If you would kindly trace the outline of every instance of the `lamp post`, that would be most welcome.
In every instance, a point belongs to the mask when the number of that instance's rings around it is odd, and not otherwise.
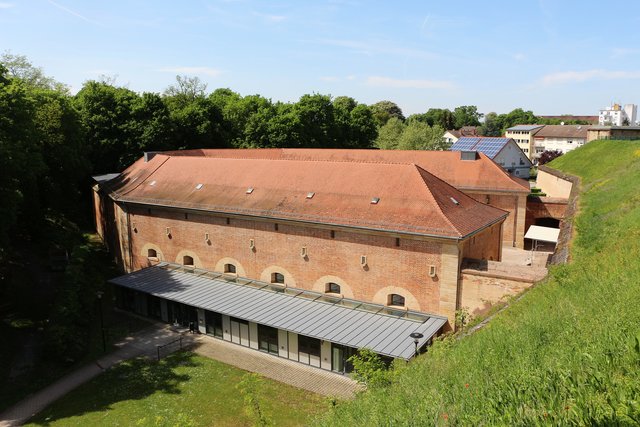
[[[103,349],[103,353],[106,353],[106,342],[104,326],[103,312],[102,303],[102,297],[104,293],[103,291],[97,291],[96,294],[97,297],[99,302],[100,322],[102,339]]]
[[[418,344],[420,339],[424,337],[425,336],[421,333],[417,332],[412,332],[409,336],[414,340],[415,348],[415,352],[414,357],[418,355]]]

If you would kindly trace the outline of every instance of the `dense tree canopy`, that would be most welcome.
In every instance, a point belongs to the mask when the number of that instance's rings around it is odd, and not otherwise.
[[[401,109],[398,105],[393,102],[386,100],[375,103],[371,107],[373,115],[378,125],[378,126],[382,126],[388,122],[392,118],[396,118],[404,122],[405,118]]]
[[[516,125],[529,124],[543,124],[539,118],[534,115],[532,111],[525,111],[521,108],[517,108],[508,113],[499,115],[493,112],[486,114],[484,123],[480,126],[480,134],[486,136],[502,136],[507,129]]]
[[[443,139],[444,129],[438,125],[431,126],[426,123],[416,120],[411,120],[404,123],[400,120],[396,118],[391,118],[385,125],[380,128],[378,137],[376,141],[376,147],[383,149],[424,150],[444,150],[448,148],[448,144]]]

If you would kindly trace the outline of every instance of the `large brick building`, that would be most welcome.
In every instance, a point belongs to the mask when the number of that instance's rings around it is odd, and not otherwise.
[[[481,154],[464,161],[459,153],[320,150],[199,150],[183,152],[149,153],[119,175],[96,177],[95,194],[96,228],[124,271],[132,274],[113,280],[120,292],[121,303],[131,309],[169,321],[195,321],[203,332],[327,369],[344,370],[344,359],[355,348],[368,346],[384,356],[411,358],[413,343],[407,333],[420,331],[419,346],[426,344],[442,327],[450,329],[461,303],[460,266],[464,258],[500,260],[504,235],[510,233],[507,241],[516,243],[520,221],[520,196],[522,185]]]

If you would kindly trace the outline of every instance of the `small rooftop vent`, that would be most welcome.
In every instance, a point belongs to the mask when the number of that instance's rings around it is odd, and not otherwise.
[[[314,197],[315,193],[316,192],[308,192],[306,196],[307,199],[312,199]]]
[[[479,154],[475,151],[461,151],[461,160],[472,160],[470,161],[476,160],[479,158],[478,155]]]
[[[252,187],[248,187],[246,191],[246,194],[251,194],[254,190],[254,188]]]
[[[149,185],[154,186],[155,186],[156,182],[156,180],[154,180],[150,182]]]
[[[374,197],[372,198],[370,203],[373,204],[378,204],[380,200],[380,198],[378,197]]]
[[[198,184],[197,184],[195,188],[197,189],[195,190],[200,190],[203,186],[205,184],[200,183]]]
[[[150,161],[157,153],[155,152],[144,152],[143,154],[144,162],[146,163]]]
[[[461,203],[458,200],[453,197],[450,197],[450,199],[455,205],[459,205]]]

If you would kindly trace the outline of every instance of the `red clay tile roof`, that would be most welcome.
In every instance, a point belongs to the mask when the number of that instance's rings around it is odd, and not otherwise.
[[[375,229],[396,232],[414,233],[450,238],[461,238],[506,218],[507,212],[478,202],[449,185],[415,164],[338,161],[325,160],[251,159],[196,156],[156,154],[148,163],[141,159],[105,186],[115,200],[127,202],[204,210],[208,211]],[[371,204],[372,198],[380,198],[377,204]],[[306,198],[309,192],[315,193],[312,198]],[[254,191],[247,195],[250,186]],[[199,184],[204,184],[200,189],[195,188]]]
[[[459,152],[443,151],[408,150],[324,149],[299,149],[275,148],[273,149],[213,149],[174,151],[165,153],[174,156],[197,156],[212,157],[312,160],[361,162],[400,163],[413,163],[428,171],[449,184],[461,190],[510,192],[517,193],[529,193],[530,189],[528,181],[511,176],[500,166],[483,154],[479,152],[479,158],[473,161],[462,160]]]

